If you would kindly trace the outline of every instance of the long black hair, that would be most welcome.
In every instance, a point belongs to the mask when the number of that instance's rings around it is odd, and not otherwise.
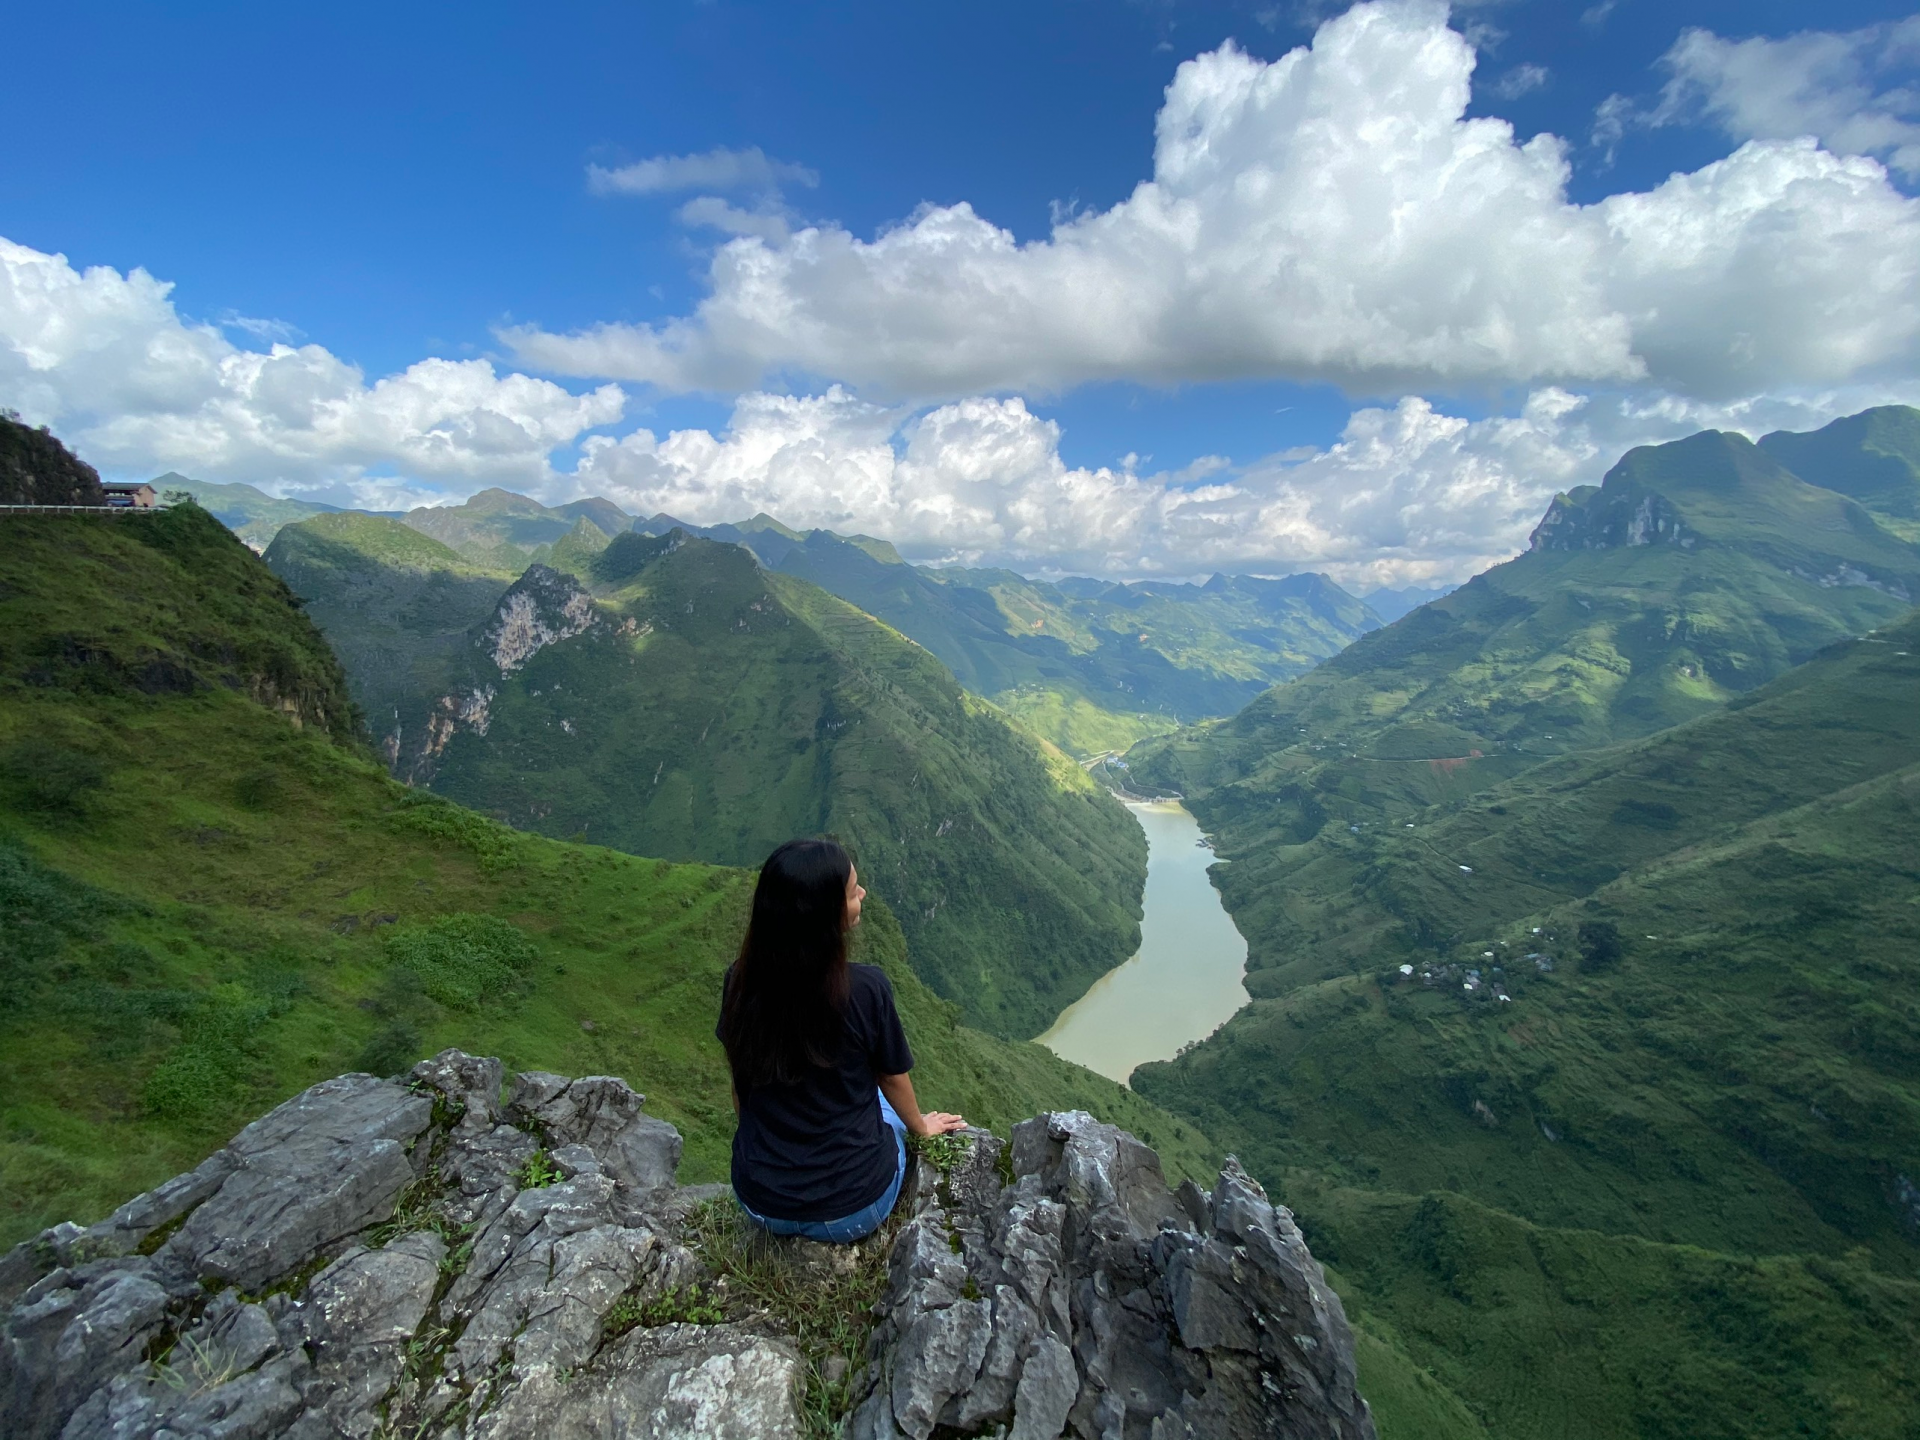
[[[848,995],[846,906],[853,859],[841,845],[831,840],[805,839],[784,842],[764,862],[755,891],[748,930],[725,986],[719,1030],[739,1095],[758,1084],[796,1084],[810,1068],[835,1064],[844,1038],[844,1013]]]

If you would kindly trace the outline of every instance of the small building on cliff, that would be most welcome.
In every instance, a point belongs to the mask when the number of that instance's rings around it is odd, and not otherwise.
[[[158,493],[152,485],[144,482],[123,483],[105,482],[101,487],[105,495],[105,504],[114,508],[150,509],[157,506],[159,498]]]

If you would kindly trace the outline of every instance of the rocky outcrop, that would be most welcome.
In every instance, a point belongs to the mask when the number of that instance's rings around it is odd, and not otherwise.
[[[463,730],[484,737],[488,732],[500,678],[516,673],[544,648],[603,627],[632,635],[635,627],[629,619],[622,628],[601,616],[590,593],[571,576],[536,562],[505,592],[474,638],[475,657],[470,682],[437,698],[423,726],[424,736],[416,754],[403,761],[397,724],[384,743],[390,768],[410,783],[431,783],[447,745]]]
[[[844,1360],[804,1355],[767,1310],[727,1301],[727,1280],[684,1243],[689,1214],[717,1194],[675,1185],[681,1138],[618,1078],[519,1074],[502,1105],[502,1064],[449,1050],[396,1081],[353,1074],[315,1086],[243,1130],[224,1150],[88,1228],[60,1225],[0,1259],[0,1433],[23,1440],[410,1436],[494,1440],[800,1436],[802,1392]],[[1214,1190],[1167,1190],[1154,1152],[1124,1133],[1077,1113],[1041,1116],[1016,1128],[1011,1145],[972,1131],[948,1170],[916,1159],[845,1434],[862,1438],[986,1435],[1023,1440],[1172,1440],[1176,1437],[1372,1437],[1342,1310],[1292,1222],[1230,1160]],[[675,1304],[701,1286],[703,1306]]]
[[[942,1178],[923,1176],[893,1250],[860,1401],[846,1430],[850,1440],[926,1440],[934,1434],[995,1434],[1014,1440],[1207,1440],[1245,1436],[1356,1440],[1375,1435],[1367,1407],[1357,1392],[1352,1338],[1341,1306],[1291,1218],[1230,1158],[1211,1193],[1188,1182],[1170,1193],[1154,1152],[1127,1133],[1077,1112],[1038,1116],[1014,1128],[1011,1144],[978,1134],[966,1157]]]
[[[60,441],[43,428],[37,429],[0,413],[0,504],[106,506],[107,498],[96,470],[75,457]]]
[[[508,589],[481,635],[481,645],[500,673],[511,675],[547,645],[584,633],[595,623],[596,611],[592,596],[570,576],[541,564],[534,564]]]
[[[1537,551],[1605,550],[1670,543],[1689,550],[1700,544],[1700,536],[1686,525],[1678,509],[1664,495],[1615,486],[1584,486],[1556,496],[1542,520],[1530,536],[1529,549]]]

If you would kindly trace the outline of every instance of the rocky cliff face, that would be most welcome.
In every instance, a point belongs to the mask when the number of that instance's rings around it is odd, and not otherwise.
[[[544,647],[614,623],[598,613],[591,595],[570,575],[535,563],[505,592],[474,640],[473,673],[467,685],[438,697],[424,727],[424,739],[416,755],[403,758],[398,725],[382,744],[391,767],[411,783],[431,782],[448,741],[463,728],[483,737],[487,734],[499,678],[514,674]],[[634,621],[625,621],[623,633],[636,633]]]
[[[734,1298],[688,1241],[689,1217],[724,1199],[673,1184],[681,1141],[621,1080],[522,1073],[501,1105],[502,1064],[448,1051],[397,1081],[352,1074],[316,1086],[257,1121],[207,1161],[88,1227],[60,1225],[0,1259],[0,1431],[19,1440],[420,1436],[483,1440],[704,1437],[771,1440],[825,1432],[800,1406],[827,1357],[808,1355],[766,1310]],[[1167,1190],[1152,1150],[1076,1112],[1043,1116],[1017,1127],[1012,1144],[973,1134],[946,1171],[919,1158],[890,1242],[888,1279],[862,1363],[851,1379],[850,1437],[991,1435],[1029,1440],[1173,1440],[1177,1437],[1372,1437],[1343,1314],[1290,1218],[1230,1161],[1214,1190]],[[822,1264],[821,1247],[771,1245],[772,1263]]]
[[[1700,537],[1686,526],[1677,508],[1663,495],[1620,488],[1585,486],[1556,496],[1542,520],[1530,536],[1529,549],[1539,551],[1604,550],[1669,543],[1689,550],[1700,544]]]

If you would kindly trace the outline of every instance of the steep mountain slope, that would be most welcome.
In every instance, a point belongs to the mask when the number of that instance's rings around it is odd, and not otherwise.
[[[1815,432],[1772,432],[1759,441],[1760,448],[1797,475],[1814,484],[1845,494],[1876,514],[1890,532],[1911,541],[1920,540],[1920,410],[1906,406],[1886,406],[1839,419]]]
[[[789,835],[831,831],[855,845],[872,890],[893,897],[922,976],[975,1022],[1006,1036],[1032,1036],[1136,944],[1145,843],[1131,818],[1075,766],[960,689],[934,657],[854,608],[797,579],[762,569],[745,549],[708,540],[626,534],[579,564],[592,583],[541,565],[506,587],[497,572],[463,572],[407,526],[362,519],[289,528],[267,557],[313,602],[313,616],[338,644],[399,774],[527,829],[671,859],[752,865]],[[433,607],[417,598],[428,583],[443,587]]]
[[[202,482],[171,471],[149,482],[163,495],[171,491],[184,491],[259,553],[269,546],[282,527],[321,515],[335,513],[340,507],[319,503],[274,497],[249,484]]]
[[[623,1075],[688,1136],[685,1181],[723,1179],[732,1124],[723,1057],[711,1035],[720,975],[737,944],[753,879],[749,872],[655,861],[521,833],[393,781],[356,745],[340,667],[280,581],[201,509],[187,507],[139,522],[48,517],[9,521],[0,560],[0,1124],[0,1242],[24,1237],[56,1219],[97,1217],[134,1192],[194,1163],[264,1106],[345,1068],[388,1073],[447,1044],[507,1057],[511,1066]],[[926,1100],[1002,1126],[1039,1109],[1084,1107],[1151,1138],[1180,1172],[1199,1174],[1211,1156],[1195,1129],[1034,1045],[997,1040],[968,1029],[915,979],[881,882],[874,882],[856,953],[892,973],[917,1057],[916,1081]]]
[[[1463,795],[1553,755],[1644,735],[1718,708],[1832,643],[1903,614],[1920,588],[1920,550],[1886,533],[1860,504],[1795,477],[1742,437],[1706,431],[1683,441],[1631,451],[1595,486],[1557,497],[1525,553],[1358,642],[1299,680],[1274,688],[1229,721],[1142,746],[1133,766],[1139,781],[1186,793],[1209,828],[1249,827],[1228,849],[1306,840],[1337,813],[1351,821]]]
[[[518,573],[490,568],[395,520],[343,511],[282,527],[264,553],[265,562],[297,595],[341,658],[377,744],[391,766],[421,741],[412,728],[422,723],[420,697],[444,693],[464,674],[472,631],[489,616]]]
[[[1866,1413],[1833,1433],[1896,1434],[1920,1384],[1920,1141],[1920,616],[1844,644],[1711,715],[1635,743],[1547,763],[1459,804],[1240,858],[1221,872],[1222,891],[1251,942],[1250,1007],[1176,1062],[1136,1072],[1136,1089],[1206,1126],[1280,1189],[1381,1321],[1485,1416],[1494,1435],[1699,1433],[1700,1393],[1718,1394],[1748,1435],[1833,1427],[1860,1367],[1822,1347],[1763,1353],[1810,1309],[1857,1336],[1878,1331]],[[1594,1356],[1617,1373],[1613,1388],[1593,1384]]]

